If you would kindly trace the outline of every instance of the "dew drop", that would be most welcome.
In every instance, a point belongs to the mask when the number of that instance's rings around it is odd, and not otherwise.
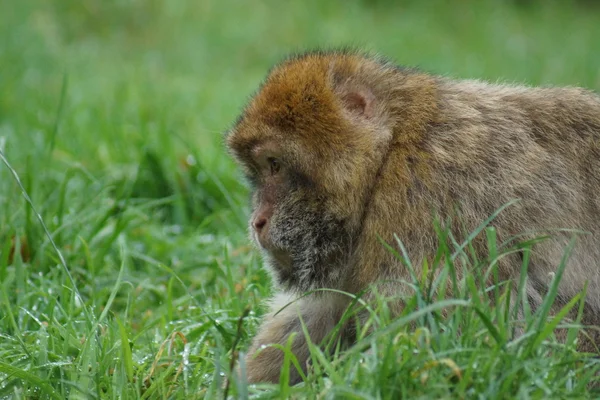
[[[186,163],[190,166],[196,165],[196,160],[192,154],[188,154],[186,158]]]
[[[186,343],[184,347],[184,350],[182,356],[183,360],[183,364],[186,366],[189,365],[189,359],[191,348],[190,343]]]

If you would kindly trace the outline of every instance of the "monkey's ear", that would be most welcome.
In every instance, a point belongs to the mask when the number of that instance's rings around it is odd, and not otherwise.
[[[353,113],[368,119],[374,117],[375,113],[375,109],[376,99],[372,92],[367,89],[360,88],[346,91],[345,90],[341,97],[345,107]]]

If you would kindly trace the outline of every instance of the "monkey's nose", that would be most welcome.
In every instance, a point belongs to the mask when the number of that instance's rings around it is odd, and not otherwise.
[[[256,231],[259,232],[263,229],[267,222],[267,219],[263,217],[258,217],[253,221],[253,225]]]

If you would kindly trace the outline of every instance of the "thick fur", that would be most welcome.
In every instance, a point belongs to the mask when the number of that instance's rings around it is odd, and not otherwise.
[[[589,281],[585,315],[588,322],[597,324],[600,308],[600,98],[592,92],[577,88],[535,88],[450,79],[398,67],[379,59],[351,52],[316,52],[288,59],[272,70],[227,137],[227,145],[253,181],[253,151],[263,145],[273,146],[291,172],[277,193],[270,231],[271,239],[288,252],[293,262],[286,268],[273,262],[274,276],[282,291],[293,294],[322,286],[356,293],[383,279],[410,279],[407,269],[380,244],[379,237],[392,243],[394,233],[403,241],[414,266],[419,267],[423,261],[434,255],[439,242],[434,231],[434,217],[450,221],[459,208],[462,222],[452,223],[451,230],[458,235],[461,228],[473,229],[511,199],[522,200],[504,211],[493,222],[501,241],[522,233],[525,240],[552,231],[551,238],[533,247],[527,291],[533,306],[544,294],[572,233],[556,231],[557,228],[575,229],[589,232],[579,238],[559,288],[559,299],[570,299]],[[305,317],[312,341],[318,343],[336,323],[347,302],[322,295],[276,315],[269,314],[256,337],[247,362],[250,381],[278,381],[282,354],[272,347],[254,356],[254,352],[263,344],[284,343],[291,332],[299,333],[293,348],[302,366],[309,356],[297,316]],[[518,278],[520,259],[516,256],[504,260],[501,266],[505,278]],[[485,258],[485,244],[475,241],[476,250]],[[262,191],[260,181],[256,181],[256,193]],[[282,304],[276,300],[273,312]]]

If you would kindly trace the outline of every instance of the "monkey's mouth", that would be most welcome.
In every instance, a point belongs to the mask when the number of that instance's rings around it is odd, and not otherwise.
[[[284,250],[277,248],[270,239],[267,234],[264,233],[260,234],[256,232],[252,232],[252,237],[253,241],[257,244],[260,249],[269,253],[273,255],[276,253],[284,252]]]
[[[253,231],[252,236],[253,241],[257,244],[260,249],[268,254],[272,261],[273,267],[277,268],[276,269],[288,271],[292,269],[292,265],[293,261],[289,251],[286,250],[277,246],[265,235],[260,235]]]

